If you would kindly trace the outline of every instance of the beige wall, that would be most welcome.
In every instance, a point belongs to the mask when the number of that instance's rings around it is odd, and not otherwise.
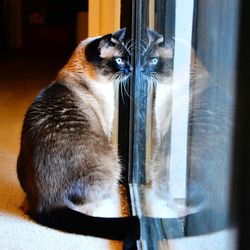
[[[88,36],[90,37],[102,35],[109,33],[111,33],[120,28],[120,0],[89,0],[88,21]]]

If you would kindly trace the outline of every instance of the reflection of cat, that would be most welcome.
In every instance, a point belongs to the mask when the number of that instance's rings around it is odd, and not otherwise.
[[[168,149],[167,151],[169,132],[171,109],[172,78],[173,60],[173,46],[171,42],[164,44],[163,36],[152,30],[148,30],[148,45],[143,54],[143,59],[142,74],[148,81],[152,90],[153,90],[152,86],[155,86],[155,97],[153,101],[153,109],[152,118],[153,122],[152,133],[152,157],[151,166],[148,172],[148,179],[152,181],[153,189],[155,191],[161,196],[161,194],[168,194],[168,168],[165,168],[168,155]],[[163,181],[166,185],[163,188]]]
[[[148,45],[143,55],[144,59],[143,61],[142,72],[144,76],[149,80],[149,83],[155,85],[154,113],[153,122],[153,136],[152,159],[151,166],[148,172],[153,190],[158,197],[166,199],[173,204],[171,194],[171,188],[169,185],[169,162],[170,152],[171,128],[172,106],[172,91],[173,85],[179,86],[180,92],[177,112],[182,112],[181,101],[182,96],[181,91],[181,84],[183,81],[182,74],[173,80],[173,67],[174,43],[180,42],[185,47],[185,43],[171,39],[164,41],[163,36],[152,30],[148,30]],[[205,83],[208,78],[208,74],[192,51],[192,59],[190,77],[191,81],[190,102],[191,105],[194,96],[198,96],[204,89]]]
[[[154,82],[156,91],[154,105],[154,118],[153,141],[155,145],[152,151],[152,162],[148,172],[151,177],[151,190],[154,195],[149,204],[153,207],[150,212],[152,216],[157,216],[164,217],[169,215],[163,211],[168,206],[178,213],[172,216],[181,216],[192,213],[194,214],[188,216],[186,228],[189,234],[194,234],[222,228],[227,225],[229,216],[228,212],[230,179],[232,124],[233,117],[232,98],[225,90],[212,83],[212,78],[195,55],[191,50],[189,109],[188,126],[188,148],[187,163],[186,204],[181,206],[173,200],[172,193],[172,188],[169,184],[169,158],[171,154],[170,142],[171,140],[171,117],[182,112],[182,97],[181,92],[183,79],[181,73],[173,79],[172,72],[172,62],[174,51],[173,41],[164,41],[161,35],[153,31],[148,32],[149,40],[148,46],[144,53],[144,63],[142,67],[142,72],[149,82]],[[172,114],[172,90],[173,86],[180,90],[178,97],[177,95],[175,114]],[[178,45],[185,46],[185,42],[174,40]],[[219,84],[223,79],[217,79]],[[156,205],[162,203],[162,207]],[[165,208],[160,211],[163,206]]]
[[[116,150],[110,142],[110,136],[113,122],[114,104],[114,94],[113,85],[115,80],[124,81],[131,75],[131,67],[129,63],[129,54],[123,43],[125,28],[113,34],[109,34],[102,37],[84,40],[77,48],[67,64],[59,73],[55,81],[40,93],[27,112],[24,122],[21,141],[21,148],[17,164],[18,177],[22,187],[26,193],[29,206],[29,214],[39,223],[50,227],[72,233],[92,235],[106,238],[122,240],[134,235],[139,236],[137,218],[133,217],[117,218],[102,218],[88,216],[74,210],[76,206],[90,203],[111,196],[116,189],[121,169]]]

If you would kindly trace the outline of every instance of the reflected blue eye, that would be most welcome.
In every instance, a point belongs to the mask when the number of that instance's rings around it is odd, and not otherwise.
[[[151,64],[156,65],[158,62],[158,58],[152,58],[150,62]]]
[[[124,64],[123,59],[119,57],[120,58],[117,58],[115,59],[116,63],[120,65],[123,64]]]

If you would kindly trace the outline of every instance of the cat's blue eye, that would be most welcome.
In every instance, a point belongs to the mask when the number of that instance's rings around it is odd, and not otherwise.
[[[115,60],[117,64],[120,64],[118,65],[124,64],[124,63],[123,59],[119,57],[120,58],[116,58]]]
[[[150,63],[154,65],[156,65],[158,62],[158,58],[152,58]]]

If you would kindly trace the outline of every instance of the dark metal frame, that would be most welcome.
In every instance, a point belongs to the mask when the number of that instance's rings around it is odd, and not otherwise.
[[[234,159],[233,163],[234,167],[234,185],[232,191],[233,196],[232,203],[233,211],[232,215],[236,224],[239,228],[238,249],[243,250],[249,249],[250,245],[249,241],[250,209],[250,156],[250,126],[249,105],[250,95],[249,72],[250,64],[249,60],[250,56],[250,45],[249,31],[250,15],[249,17],[250,9],[250,4],[248,0],[242,0],[241,3],[240,15],[239,38],[238,61],[237,84],[236,88],[237,94],[236,114],[235,121],[236,127],[235,131],[234,154]]]

